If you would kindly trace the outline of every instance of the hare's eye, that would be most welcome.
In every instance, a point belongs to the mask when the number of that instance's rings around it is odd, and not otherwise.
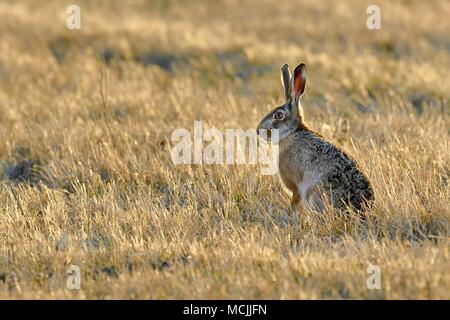
[[[283,119],[284,117],[284,113],[280,111],[277,111],[274,115],[274,119],[279,120]]]

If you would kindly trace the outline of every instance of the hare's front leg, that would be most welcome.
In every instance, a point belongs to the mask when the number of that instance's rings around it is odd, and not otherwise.
[[[303,213],[303,208],[301,204],[301,197],[298,191],[296,190],[294,190],[292,196],[290,206],[290,212],[297,212],[301,214]]]
[[[283,228],[287,227],[293,223],[297,223],[299,214],[299,205],[301,201],[299,194],[297,192],[293,192],[289,209],[281,215],[281,224]]]
[[[290,211],[295,210],[295,209],[298,205],[300,202],[300,197],[298,193],[294,191],[292,195],[290,206]]]

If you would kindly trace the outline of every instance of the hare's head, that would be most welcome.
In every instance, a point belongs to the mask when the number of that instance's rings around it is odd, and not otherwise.
[[[282,67],[281,72],[282,83],[284,88],[286,102],[282,105],[275,108],[264,117],[258,126],[257,131],[258,135],[261,135],[265,129],[267,140],[271,140],[271,131],[275,129],[278,130],[278,140],[282,140],[300,128],[304,126],[302,117],[302,113],[300,101],[305,91],[307,76],[305,64],[302,63],[296,67],[292,76],[291,75],[288,64],[286,64]]]

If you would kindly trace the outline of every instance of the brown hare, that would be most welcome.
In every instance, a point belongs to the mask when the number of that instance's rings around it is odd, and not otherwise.
[[[300,101],[305,91],[307,78],[306,67],[303,63],[296,67],[292,77],[287,64],[282,67],[282,81],[285,93],[286,103],[274,109],[264,117],[258,126],[257,133],[262,136],[263,130],[267,130],[267,139],[270,143],[270,130],[278,129],[279,160],[278,165],[279,173],[284,184],[292,192],[291,209],[295,209],[301,203],[301,207],[323,212],[327,204],[339,209],[345,209],[349,207],[361,211],[372,203],[374,199],[373,190],[367,178],[360,170],[355,160],[339,148],[305,125]]]

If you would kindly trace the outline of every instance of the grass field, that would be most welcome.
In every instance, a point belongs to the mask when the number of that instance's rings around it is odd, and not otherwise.
[[[155,299],[244,298],[267,299],[450,299],[450,78],[450,1],[376,1],[381,8],[382,30],[369,30],[366,25],[368,1],[282,1],[218,0],[212,1],[122,0],[76,0],[81,9],[81,30],[66,29],[66,7],[76,1],[5,0],[0,2],[0,298]],[[304,61],[308,67],[308,87],[303,102],[307,124],[351,153],[371,180],[377,199],[365,222],[352,215],[307,212],[299,219],[286,213],[290,200],[277,176],[262,176],[257,165],[174,165],[171,159],[171,132],[178,128],[193,129],[194,120],[202,120],[205,127],[254,129],[268,110],[284,101],[278,68],[286,61],[292,66]],[[81,272],[81,290],[69,290],[66,285],[68,266],[77,264]],[[377,265],[381,272],[381,289],[369,290],[366,285],[368,265]]]

